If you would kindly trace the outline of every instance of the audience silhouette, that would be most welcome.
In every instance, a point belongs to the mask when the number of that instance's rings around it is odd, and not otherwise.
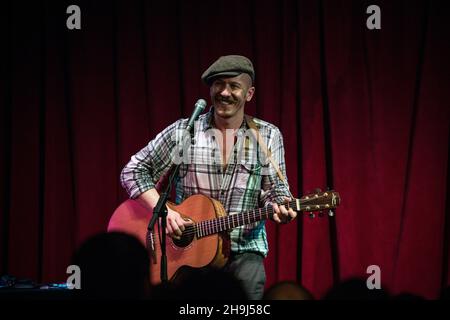
[[[76,298],[86,299],[143,299],[166,300],[249,300],[239,280],[230,273],[220,269],[209,267],[198,269],[183,267],[172,281],[151,286],[149,276],[149,256],[145,247],[136,237],[120,232],[109,232],[95,235],[85,241],[76,251],[72,260],[72,264],[79,266],[81,273],[81,290],[76,290],[72,292]],[[319,300],[426,300],[422,296],[406,292],[391,296],[383,289],[368,289],[366,279],[360,278],[351,278],[336,284]],[[265,291],[263,300],[315,300],[314,296],[305,287],[294,281],[281,281],[274,284]],[[439,299],[450,300],[450,287],[445,287],[440,293]],[[12,288],[8,281],[15,278],[4,276],[2,280],[2,287]],[[61,295],[62,298],[70,296],[55,292],[55,296]],[[49,298],[53,295],[42,295],[42,298]]]
[[[323,300],[388,300],[389,296],[387,292],[383,289],[368,289],[365,279],[356,278],[352,278],[341,282],[332,288],[331,288],[323,298]]]
[[[78,296],[82,298],[97,299],[97,298],[114,299],[139,299],[148,297],[150,292],[149,271],[149,260],[147,251],[143,245],[134,237],[130,235],[118,232],[111,232],[95,235],[84,242],[74,255],[73,264],[78,265],[81,271],[81,290],[77,290]]]
[[[84,242],[76,252],[73,259],[73,263],[81,268],[81,288],[77,296],[83,298],[130,299],[181,300],[249,300],[240,282],[230,273],[220,269],[209,267],[198,269],[185,267],[180,270],[174,280],[151,287],[149,279],[149,261],[147,249],[133,236],[118,232],[111,232],[95,235]],[[406,292],[391,296],[383,289],[369,289],[364,278],[351,278],[337,284],[328,291],[320,300],[425,300],[420,296]],[[265,291],[263,300],[314,300],[314,296],[305,287],[294,281],[281,281],[274,284]],[[450,286],[441,291],[439,299],[449,300],[450,296]]]
[[[440,294],[440,299],[443,300],[450,300],[450,286],[447,287],[442,289],[441,293]]]
[[[391,300],[408,301],[418,301],[425,300],[422,296],[414,294],[407,292],[402,292],[391,297]]]
[[[292,281],[283,281],[276,283],[267,289],[264,294],[263,300],[314,300],[313,296],[307,289],[296,282]]]
[[[194,269],[185,267],[176,277],[172,285],[158,285],[157,294],[153,296],[155,299],[167,297],[179,300],[247,300],[248,298],[239,280],[230,273],[223,270],[211,267],[207,267],[199,269]]]

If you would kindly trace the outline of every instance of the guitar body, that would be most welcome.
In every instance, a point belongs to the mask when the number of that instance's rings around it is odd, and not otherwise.
[[[228,232],[222,232],[197,239],[194,232],[189,232],[187,228],[180,240],[173,239],[167,235],[166,240],[167,270],[168,279],[173,280],[182,273],[184,268],[201,268],[207,266],[222,267],[226,264],[230,250],[230,245]],[[150,254],[150,283],[155,284],[161,283],[160,272],[161,246],[159,232],[166,232],[155,225],[152,234],[147,235],[147,228],[153,213],[131,198],[122,203],[114,212],[109,222],[108,232],[117,231],[127,233],[136,237],[146,246]],[[193,195],[178,205],[168,203],[169,207],[175,211],[179,212],[182,217],[196,222],[215,219],[227,215],[220,202],[203,195]]]
[[[249,210],[243,212],[227,215],[221,203],[204,195],[193,195],[178,205],[167,203],[172,210],[179,212],[182,217],[193,222],[193,226],[187,226],[180,239],[174,239],[166,236],[167,278],[173,281],[181,275],[183,270],[189,268],[202,268],[208,266],[220,268],[226,264],[230,251],[230,245],[229,230],[244,225],[249,225],[255,222],[271,218],[273,211],[271,206]],[[161,283],[161,248],[159,231],[166,232],[156,224],[151,233],[147,232],[148,225],[153,213],[134,200],[127,200],[116,209],[109,222],[108,232],[117,231],[127,233],[138,238],[147,249],[150,255],[150,283],[155,284]],[[327,210],[330,216],[334,215],[333,209],[339,205],[340,197],[338,193],[332,190],[322,192],[320,190],[312,194],[306,195],[299,199],[293,199],[282,204],[298,212],[302,211],[307,212]]]

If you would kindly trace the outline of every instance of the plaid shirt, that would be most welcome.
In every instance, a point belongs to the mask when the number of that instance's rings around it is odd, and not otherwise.
[[[222,165],[220,148],[217,142],[217,130],[213,130],[213,108],[208,112],[200,116],[194,127],[194,139],[182,139],[187,136],[185,130],[189,119],[181,119],[172,124],[161,132],[145,147],[132,157],[121,173],[121,181],[122,185],[133,199],[148,190],[155,187],[160,178],[167,174],[173,162],[182,162],[176,185],[176,203],[179,203],[193,194],[202,194],[220,201],[229,214],[236,213],[269,205],[274,202],[279,203],[284,201],[283,196],[289,196],[288,185],[283,184],[265,155],[261,150],[249,130],[248,123],[244,120],[236,135],[237,139],[231,153],[226,168]],[[268,250],[267,236],[265,228],[265,220],[232,229],[230,233],[231,241],[231,250],[236,253],[252,251],[267,256]],[[261,136],[271,152],[272,158],[279,166],[282,173],[286,177],[283,140],[280,130],[275,126],[267,122],[254,118],[255,123]],[[179,152],[182,148],[184,151],[181,157]]]

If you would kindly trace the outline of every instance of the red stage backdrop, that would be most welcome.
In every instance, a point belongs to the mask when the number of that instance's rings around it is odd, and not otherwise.
[[[130,158],[162,129],[181,117],[189,117],[197,98],[209,99],[208,89],[200,80],[201,73],[220,55],[241,54],[253,59],[256,71],[256,97],[246,108],[246,112],[280,126],[285,140],[288,179],[294,194],[300,195],[317,188],[332,187],[341,193],[342,201],[334,219],[301,217],[285,227],[267,222],[270,252],[266,261],[268,286],[280,280],[298,280],[319,298],[337,281],[356,276],[368,277],[367,268],[372,265],[380,266],[382,287],[393,293],[409,292],[436,299],[441,288],[449,284],[449,101],[449,71],[448,21],[443,1],[253,1],[229,0],[225,1],[62,1],[3,2],[1,11],[0,38],[3,44],[0,53],[0,151],[0,246],[1,272],[42,282],[64,281],[73,251],[89,236],[106,230],[108,219],[114,210],[127,196],[119,182],[120,171]],[[81,8],[81,30],[68,30],[66,8],[73,3]],[[374,3],[381,8],[381,30],[368,30],[366,8]]]

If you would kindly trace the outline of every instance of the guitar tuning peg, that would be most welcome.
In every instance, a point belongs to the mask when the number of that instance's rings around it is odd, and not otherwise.
[[[311,218],[315,218],[315,214],[311,212],[309,214],[310,219]]]
[[[330,217],[334,216],[334,214],[333,210],[329,210],[328,214]]]

